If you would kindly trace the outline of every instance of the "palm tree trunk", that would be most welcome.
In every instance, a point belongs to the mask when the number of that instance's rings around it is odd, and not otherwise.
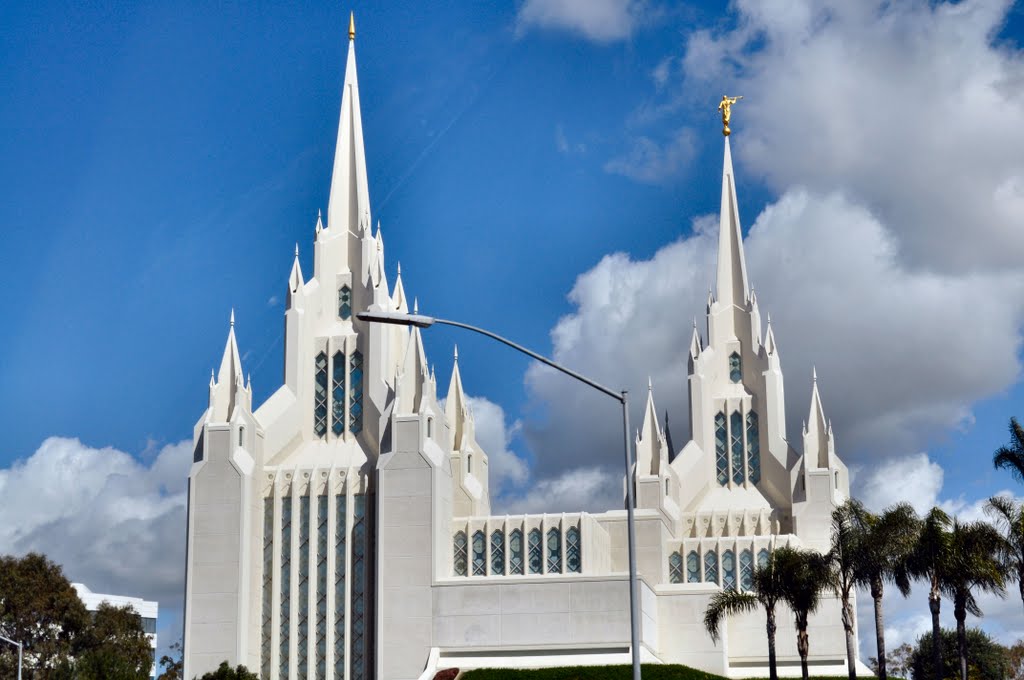
[[[881,578],[873,578],[871,585],[871,593],[874,603],[874,609],[876,636],[878,675],[878,680],[887,680],[886,652],[884,634],[884,625],[882,604],[883,590],[883,583]]]
[[[1018,584],[1021,597],[1023,604],[1024,602],[1024,568],[1021,568],[1018,572]]]
[[[941,602],[936,579],[933,575],[932,580],[932,586],[929,596],[929,606],[932,617],[932,651],[933,675],[935,680],[943,680],[943,674],[941,648],[941,632],[939,619]]]
[[[966,618],[966,606],[959,601],[955,601],[954,608],[954,615],[957,627],[957,635],[960,670],[961,680],[967,680],[967,644],[965,620]]]
[[[842,621],[846,637],[846,641],[848,662],[848,672],[849,680],[856,680],[857,676],[856,667],[856,657],[854,637],[854,615],[848,591],[842,599]]]
[[[809,680],[808,658],[809,650],[809,639],[807,631],[807,622],[805,618],[804,620],[798,622],[798,631],[797,644],[798,652],[800,656],[802,677],[803,680]]]
[[[768,651],[770,680],[778,680],[776,653],[776,629],[775,612],[774,607],[766,608],[766,630],[768,641]]]

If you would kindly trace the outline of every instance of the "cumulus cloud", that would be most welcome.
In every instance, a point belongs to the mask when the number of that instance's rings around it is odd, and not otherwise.
[[[533,28],[540,28],[566,31],[599,43],[608,43],[627,39],[644,18],[648,10],[647,3],[641,0],[526,0],[519,9],[517,16],[517,27],[520,32]]]
[[[511,450],[511,440],[518,432],[521,426],[519,420],[507,425],[504,411],[501,406],[483,397],[466,397],[474,418],[476,439],[488,455],[488,468],[491,493],[499,496],[504,488],[524,483],[528,476],[528,467],[526,462]]]
[[[583,511],[600,512],[623,507],[623,491],[622,475],[597,467],[580,467],[535,482],[521,494],[507,496],[500,501],[501,512],[507,513],[576,512]]]
[[[83,582],[96,592],[110,592],[177,604],[183,592],[186,489],[188,470],[191,460],[191,441],[163,447],[148,466],[119,449],[90,447],[75,439],[52,437],[45,440],[35,453],[0,472],[0,553],[19,555],[32,551],[41,552],[62,565],[70,580]]]
[[[629,150],[624,154],[608,161],[604,166],[605,172],[622,175],[641,183],[654,184],[663,184],[676,179],[684,168],[693,160],[696,150],[694,134],[691,129],[684,127],[672,134],[666,143],[660,145],[648,136],[640,135],[631,140]]]

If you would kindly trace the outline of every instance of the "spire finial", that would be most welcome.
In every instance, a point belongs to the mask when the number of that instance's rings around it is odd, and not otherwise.
[[[731,117],[731,106],[744,97],[741,96],[731,97],[724,95],[718,106],[718,110],[721,112],[723,125],[723,135],[727,137],[730,135],[731,131],[729,125]]]
[[[648,377],[648,388],[649,392],[653,392],[652,380],[650,374]]]
[[[817,381],[816,366],[812,366],[812,380],[815,385]]]
[[[294,251],[295,258],[296,256],[296,259],[299,255],[299,247],[296,241]]]
[[[397,264],[397,271],[398,275],[401,275],[401,265],[400,260]]]
[[[235,317],[234,310],[232,307],[230,315],[230,327],[233,328],[235,324]]]
[[[414,314],[418,314],[418,297],[415,297],[414,300],[413,312]]]
[[[458,360],[458,348],[457,343],[454,347],[454,360],[457,364]]]
[[[349,37],[350,41],[354,40],[355,35],[354,12],[350,12],[350,20],[348,32]]]

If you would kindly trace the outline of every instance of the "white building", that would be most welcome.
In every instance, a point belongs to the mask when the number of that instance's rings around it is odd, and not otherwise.
[[[157,644],[156,623],[158,615],[158,602],[145,600],[135,597],[94,593],[85,584],[79,583],[71,583],[88,612],[96,612],[104,602],[115,607],[131,606],[136,613],[141,617],[143,629],[149,639],[150,645],[155,652],[150,674],[152,678],[156,676],[156,660],[155,655]]]
[[[189,489],[188,556],[184,644],[186,678],[213,669],[222,661],[245,664],[266,679],[429,679],[434,668],[628,663],[630,639],[625,511],[521,516],[491,515],[487,454],[475,439],[473,415],[466,402],[456,357],[443,410],[418,330],[360,323],[356,310],[409,311],[401,274],[389,285],[381,232],[372,228],[354,50],[350,41],[326,222],[316,220],[313,275],[307,280],[296,257],[288,280],[284,384],[257,409],[243,372],[232,321],[219,373],[210,383],[209,406],[197,423]],[[641,655],[650,662],[681,663],[734,677],[766,674],[767,654],[763,612],[732,618],[716,646],[701,622],[710,595],[722,588],[748,588],[753,567],[776,545],[828,546],[830,513],[850,493],[847,469],[838,457],[816,385],[810,386],[810,413],[797,450],[787,436],[780,355],[769,323],[763,328],[757,300],[748,286],[728,137],[725,141],[716,293],[708,300],[706,335],[693,328],[689,362],[691,440],[679,451],[669,451],[650,393],[637,443],[637,539],[643,622]],[[811,662],[814,674],[845,674],[845,644],[838,602],[829,598],[812,618]],[[800,672],[791,617],[779,612],[779,662],[784,674]]]

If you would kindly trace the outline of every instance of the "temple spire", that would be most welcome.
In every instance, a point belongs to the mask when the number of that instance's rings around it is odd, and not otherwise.
[[[748,284],[742,240],[729,138],[727,136],[724,142],[724,153],[719,237],[716,300],[723,304],[744,308],[746,303],[748,292]]]
[[[336,148],[328,206],[327,229],[333,231],[336,237],[348,231],[358,236],[370,226],[369,215],[370,210],[361,118],[354,43],[354,17],[350,17],[350,35]]]
[[[831,455],[834,447],[833,438],[829,423],[825,416],[818,388],[816,369],[812,369],[812,392],[808,418],[804,431],[804,458],[809,466],[813,465],[819,468],[829,468],[831,464]]]

